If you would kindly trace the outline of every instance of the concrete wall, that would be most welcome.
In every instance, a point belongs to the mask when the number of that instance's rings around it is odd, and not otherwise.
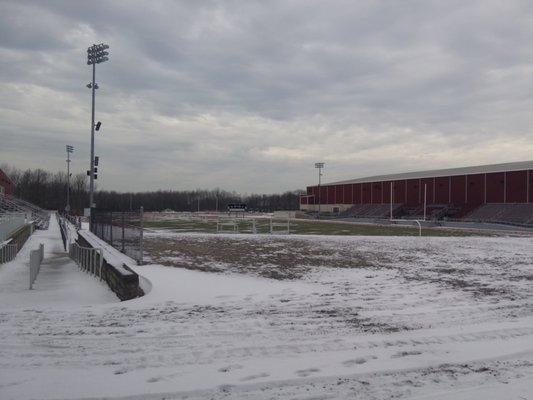
[[[104,257],[103,273],[103,277],[109,287],[117,296],[121,300],[128,300],[145,295],[140,287],[138,274],[125,265],[122,267],[128,271],[127,275],[118,270],[112,265],[108,263]],[[79,234],[78,243],[79,245],[85,247],[93,247]]]
[[[17,251],[19,251],[34,231],[34,227],[33,224],[25,224],[25,225],[21,227],[11,234],[7,239],[11,239],[10,245],[11,244],[17,244]]]

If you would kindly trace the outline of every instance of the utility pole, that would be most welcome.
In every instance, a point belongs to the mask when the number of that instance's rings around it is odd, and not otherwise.
[[[319,220],[320,218],[321,204],[321,182],[322,170],[324,167],[325,163],[321,162],[317,163],[315,163],[315,168],[318,169],[318,214],[317,216]]]
[[[70,213],[70,164],[71,160],[70,159],[70,154],[73,153],[74,148],[70,145],[66,145],[67,158],[66,163],[67,161],[67,188],[66,205],[65,210],[68,216]]]
[[[94,143],[95,121],[95,90],[99,88],[95,81],[95,65],[109,60],[107,56],[109,54],[106,50],[110,47],[107,45],[102,43],[98,45],[94,44],[87,49],[87,64],[92,66],[92,82],[86,86],[91,89],[92,93],[91,129],[91,140],[90,163],[89,178],[90,176],[90,190],[89,207],[91,210],[91,215],[94,207],[94,180],[96,176],[94,161]],[[97,130],[99,129],[100,123],[96,129]]]

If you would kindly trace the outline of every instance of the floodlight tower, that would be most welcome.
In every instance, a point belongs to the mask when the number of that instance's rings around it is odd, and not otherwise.
[[[67,161],[67,195],[65,211],[68,215],[70,212],[70,162],[71,162],[70,158],[70,154],[73,153],[74,148],[70,145],[66,145],[67,158],[66,163]]]
[[[92,82],[87,85],[88,88],[92,90],[92,104],[91,127],[91,142],[90,165],[89,175],[90,177],[90,197],[89,206],[92,213],[92,209],[94,206],[94,181],[95,177],[94,154],[94,143],[95,121],[95,90],[99,88],[95,81],[95,65],[107,61],[109,52],[105,51],[110,47],[107,45],[102,43],[100,44],[94,44],[87,49],[87,65],[92,65]]]
[[[321,200],[320,196],[321,192],[320,188],[321,184],[322,170],[324,167],[325,163],[323,162],[317,162],[319,163],[315,163],[315,168],[318,169],[318,216],[317,214],[318,219],[320,218],[320,214]]]

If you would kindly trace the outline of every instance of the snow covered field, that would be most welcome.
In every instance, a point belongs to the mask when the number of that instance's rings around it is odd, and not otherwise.
[[[396,398],[439,399],[533,399],[533,238],[499,238],[287,236],[185,234],[159,231],[148,235],[147,248],[154,264],[133,268],[150,282],[152,288],[145,297],[117,304],[113,298],[91,304],[51,303],[32,292],[0,291],[0,305],[15,295],[22,305],[0,306],[0,399],[59,398],[188,399],[341,399],[350,398],[373,399]],[[11,265],[0,266],[0,290],[4,270]],[[33,303],[22,299],[34,295]]]

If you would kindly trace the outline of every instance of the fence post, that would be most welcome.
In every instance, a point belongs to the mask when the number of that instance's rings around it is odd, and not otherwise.
[[[143,261],[143,218],[144,210],[142,205],[140,208],[140,238],[139,265],[142,265]]]
[[[124,253],[125,249],[125,224],[124,211],[122,211],[122,219],[121,223],[122,227],[122,241],[121,245],[122,249],[122,253]]]
[[[100,279],[103,279],[102,276],[103,257],[103,251],[100,247],[100,249],[98,249],[99,255],[99,275]]]
[[[113,248],[113,218],[112,211],[110,211],[110,216],[109,220],[110,224],[109,223],[110,229],[110,243]]]

